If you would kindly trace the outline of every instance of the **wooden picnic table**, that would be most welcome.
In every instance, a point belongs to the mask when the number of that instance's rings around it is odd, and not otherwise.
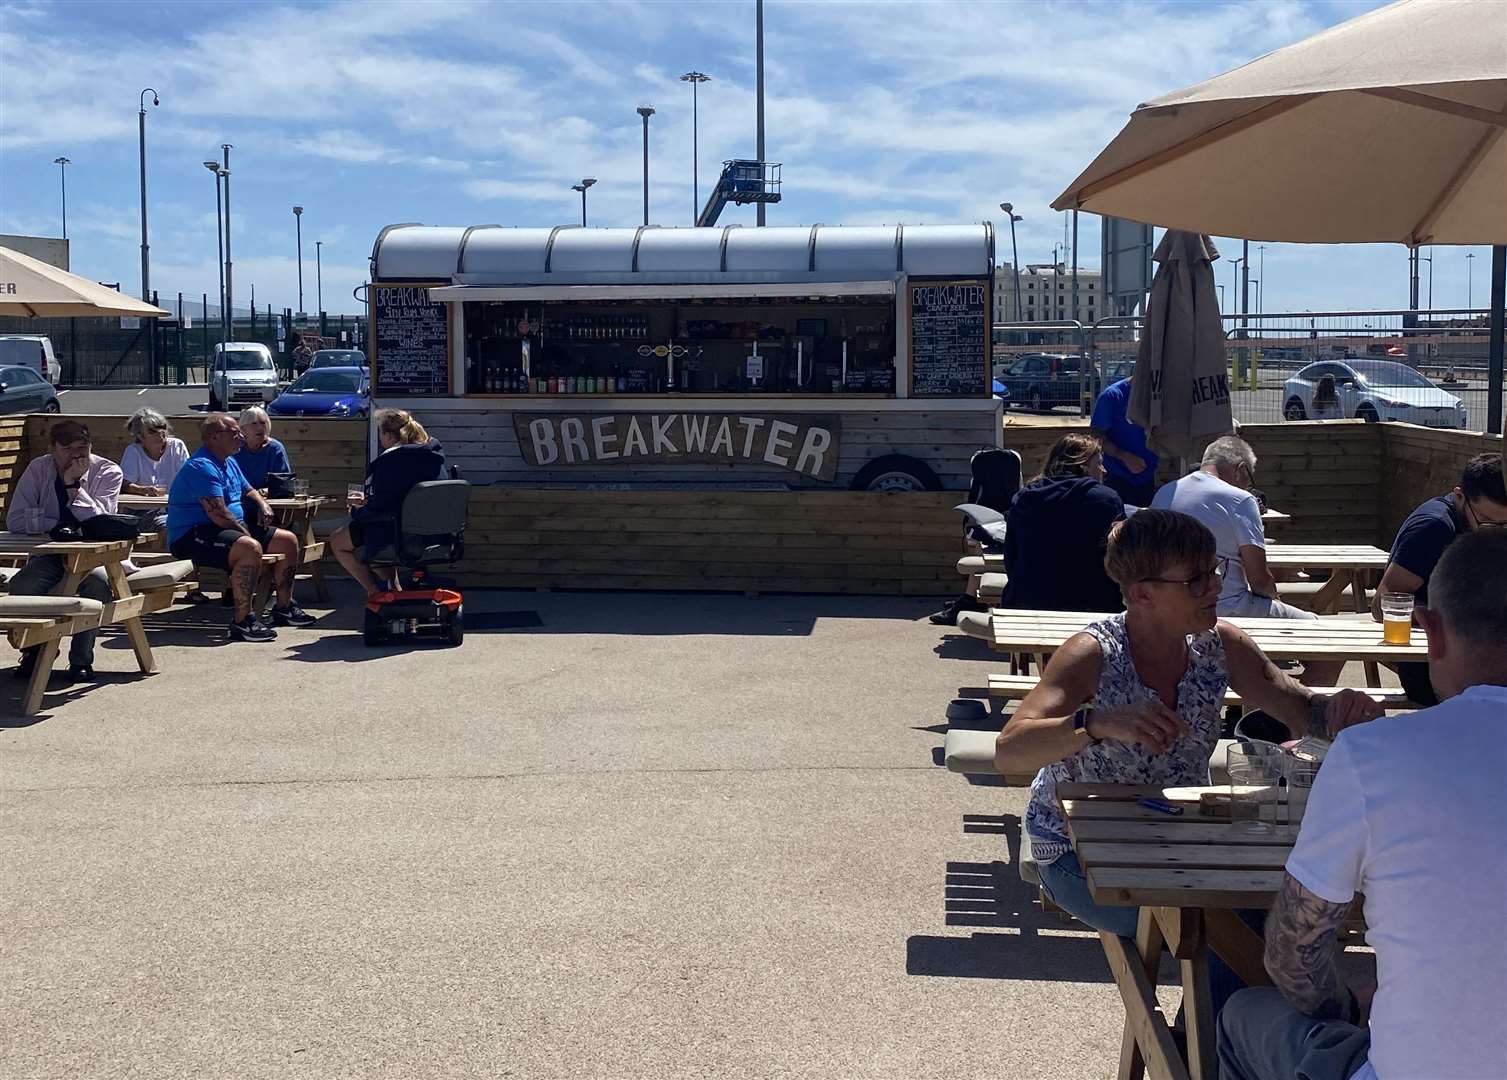
[[[1327,570],[1331,575],[1312,599],[1313,611],[1327,614],[1334,610],[1347,586],[1351,587],[1355,610],[1360,613],[1367,612],[1366,592],[1371,576],[1385,570],[1390,557],[1388,552],[1370,545],[1292,544],[1268,541],[1266,548],[1267,566],[1275,570]]]
[[[313,524],[318,511],[331,500],[324,496],[311,495],[306,497],[266,498],[276,517],[278,526],[289,531],[298,539],[300,550],[299,567],[307,567],[309,575],[315,586],[317,599],[321,602],[328,602],[329,594],[321,562],[325,549],[324,542],[317,540],[314,534]],[[167,496],[148,496],[123,494],[118,498],[121,509],[160,509],[168,506]]]
[[[0,534],[0,552],[13,555],[57,555],[63,559],[66,577],[51,593],[56,596],[73,596],[83,578],[96,568],[105,569],[113,598],[94,622],[93,616],[68,619],[68,632],[118,624],[123,624],[142,673],[155,672],[155,663],[141,620],[144,597],[133,594],[122,564],[131,554],[132,541],[86,542],[53,542],[48,536],[4,532]],[[23,713],[30,716],[38,710],[60,646],[58,619],[12,619],[9,628],[10,643],[20,650],[37,644],[42,647],[23,698]]]
[[[1415,627],[1409,645],[1387,645],[1383,640],[1383,628],[1379,623],[1347,617],[1320,618],[1316,620],[1237,618],[1222,619],[1247,633],[1270,659],[1287,661],[1322,660],[1358,661],[1367,664],[1368,685],[1379,685],[1374,668],[1376,663],[1427,662],[1426,630]],[[991,610],[992,647],[1002,652],[1030,654],[1044,668],[1046,656],[1060,647],[1073,634],[1106,617],[1104,613],[1043,611],[995,608]]]
[[[1208,953],[1211,946],[1248,986],[1271,985],[1264,969],[1262,938],[1235,915],[1235,908],[1269,908],[1277,895],[1306,801],[1306,789],[1294,789],[1296,797],[1279,825],[1273,808],[1261,815],[1272,824],[1266,832],[1251,833],[1225,819],[1200,816],[1197,797],[1205,791],[1226,792],[1228,787],[1175,787],[1061,782],[1056,789],[1064,807],[1070,837],[1095,903],[1141,908],[1134,950],[1116,934],[1099,934],[1127,1013],[1117,1077],[1121,1080],[1139,1080],[1148,1065],[1154,1077],[1175,1080],[1213,1080],[1218,1074],[1215,1032],[1208,974]],[[1187,1058],[1180,1052],[1156,997],[1156,975],[1164,942],[1179,963],[1187,1041]],[[1183,815],[1171,816],[1138,805],[1139,798],[1161,798],[1184,807]]]

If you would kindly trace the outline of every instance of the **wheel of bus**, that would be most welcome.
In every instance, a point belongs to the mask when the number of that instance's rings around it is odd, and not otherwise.
[[[932,469],[923,462],[908,456],[899,454],[887,454],[867,463],[856,475],[851,485],[852,490],[891,492],[934,491],[942,490],[941,482]]]

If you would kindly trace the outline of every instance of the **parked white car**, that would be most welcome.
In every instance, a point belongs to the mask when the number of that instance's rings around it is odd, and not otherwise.
[[[1309,364],[1284,383],[1284,417],[1289,420],[1319,419],[1331,417],[1356,418],[1368,421],[1399,421],[1437,428],[1464,428],[1468,415],[1462,400],[1439,387],[1410,366],[1396,362],[1370,359],[1349,358]],[[1314,400],[1316,392],[1326,375],[1333,380],[1335,398],[1328,402]]]
[[[211,411],[234,410],[250,404],[268,404],[279,395],[278,374],[269,349],[263,344],[255,342],[229,342],[216,344],[209,384],[209,407]]]
[[[60,365],[56,358],[49,337],[42,335],[0,335],[0,366],[7,367],[18,366],[30,368],[52,385],[56,386],[60,377]]]

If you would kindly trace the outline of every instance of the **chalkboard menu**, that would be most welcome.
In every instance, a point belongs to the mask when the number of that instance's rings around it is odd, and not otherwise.
[[[445,396],[450,393],[450,353],[448,304],[431,300],[425,284],[373,284],[370,289],[374,321],[371,354],[374,394],[379,397]]]
[[[988,348],[989,344],[988,291],[986,284],[977,280],[911,282],[909,286],[912,397],[988,397]]]

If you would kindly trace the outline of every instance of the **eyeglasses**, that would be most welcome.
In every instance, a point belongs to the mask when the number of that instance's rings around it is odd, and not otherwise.
[[[1481,517],[1478,511],[1476,511],[1472,503],[1467,499],[1465,505],[1475,529],[1498,529],[1507,528],[1507,521],[1502,521]]]
[[[1212,590],[1220,587],[1226,574],[1229,560],[1221,556],[1212,568],[1205,572],[1186,579],[1176,579],[1157,577],[1140,579],[1149,582],[1179,584],[1185,586],[1192,597],[1200,598],[1206,595]]]

